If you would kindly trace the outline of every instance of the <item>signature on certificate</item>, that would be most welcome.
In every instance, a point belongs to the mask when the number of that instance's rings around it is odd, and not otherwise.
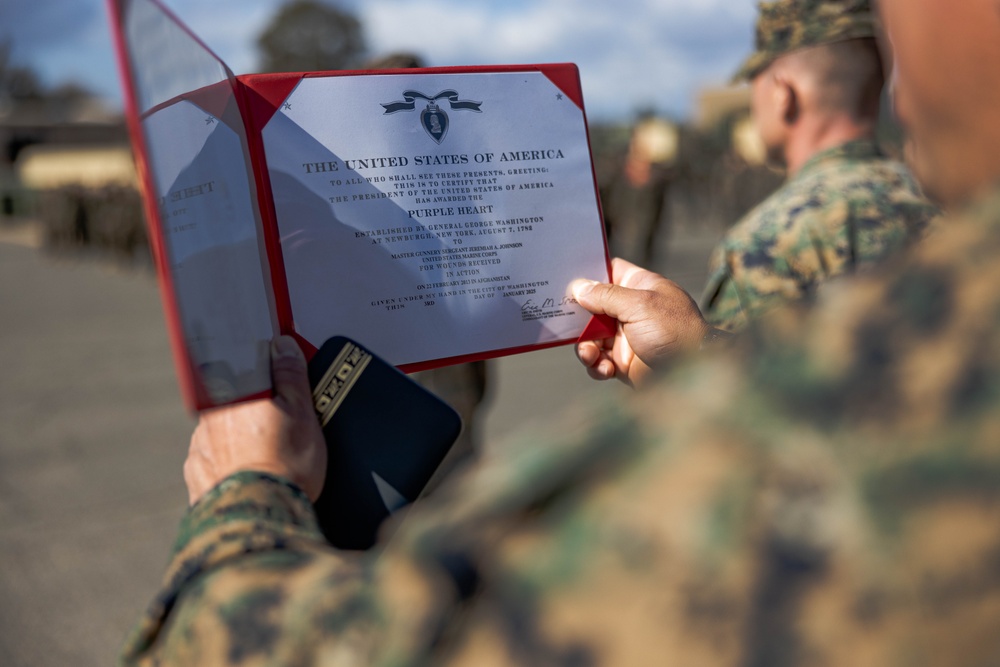
[[[522,316],[536,314],[541,314],[544,307],[537,304],[534,299],[530,299],[521,306],[521,310]],[[551,300],[550,298],[546,303]]]
[[[521,311],[522,321],[528,321],[552,318],[574,314],[575,310],[569,306],[577,304],[577,300],[570,296],[558,298],[529,299],[521,305]]]

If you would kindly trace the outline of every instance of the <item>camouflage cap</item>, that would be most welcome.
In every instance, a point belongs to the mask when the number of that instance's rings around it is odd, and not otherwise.
[[[791,51],[807,47],[859,38],[874,37],[876,33],[876,20],[871,0],[777,0],[759,3],[759,16],[756,28],[755,52],[748,58],[734,76],[732,81],[751,80],[780,56]]]

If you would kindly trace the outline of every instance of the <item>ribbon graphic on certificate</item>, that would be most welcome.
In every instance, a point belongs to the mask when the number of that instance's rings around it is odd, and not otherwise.
[[[482,102],[476,102],[465,100],[460,100],[457,92],[453,90],[445,90],[432,97],[417,91],[408,90],[403,93],[404,102],[382,103],[386,115],[406,111],[414,111],[416,106],[416,99],[421,99],[429,101],[427,105],[420,115],[420,123],[430,137],[440,145],[443,141],[449,128],[449,117],[435,102],[440,99],[447,99],[452,110],[467,110],[481,113]]]

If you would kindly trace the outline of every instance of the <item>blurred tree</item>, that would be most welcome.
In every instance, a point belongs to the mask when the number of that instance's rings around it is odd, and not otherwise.
[[[17,100],[36,99],[42,97],[44,91],[40,81],[35,72],[29,68],[15,64],[12,57],[13,45],[9,38],[0,40],[0,100]]]
[[[316,0],[291,0],[282,6],[257,41],[261,54],[261,72],[281,72],[343,69],[351,67],[358,63],[365,53],[365,46],[360,23],[353,15],[343,10]]]

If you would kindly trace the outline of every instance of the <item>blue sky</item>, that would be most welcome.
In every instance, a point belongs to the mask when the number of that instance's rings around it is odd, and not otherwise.
[[[755,0],[612,0],[583,2],[576,0],[343,0],[338,5],[355,12],[364,27],[367,44],[372,56],[403,49],[419,52],[431,66],[557,62],[575,62],[580,67],[588,116],[598,120],[626,119],[638,108],[649,107],[676,117],[686,117],[701,86],[724,84],[752,46]],[[117,74],[103,0],[0,0],[0,37],[13,39],[15,62],[32,66],[49,86],[74,79],[106,98],[113,105],[120,105]],[[238,74],[256,71],[255,39],[283,0],[163,0],[198,35]]]

